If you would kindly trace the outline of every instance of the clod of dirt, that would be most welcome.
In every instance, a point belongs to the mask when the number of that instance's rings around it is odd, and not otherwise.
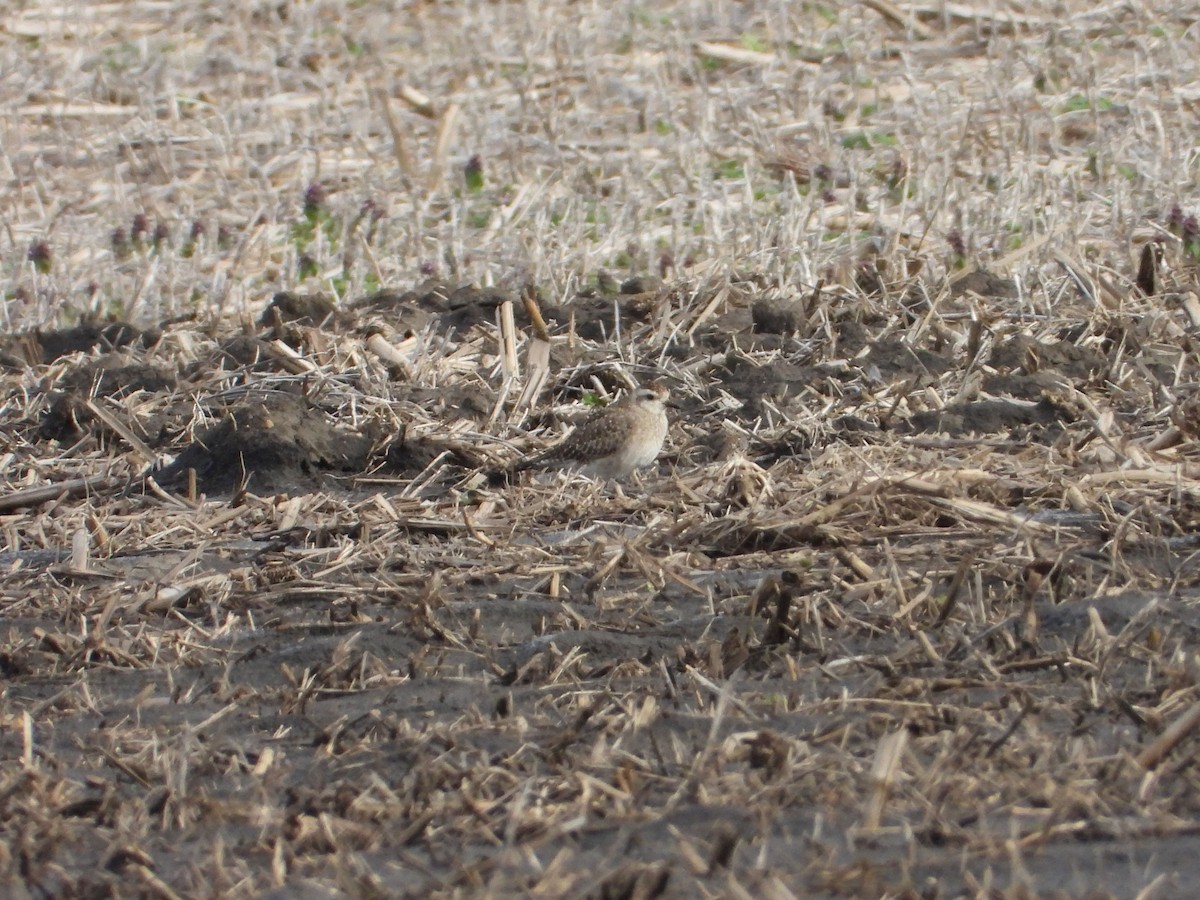
[[[873,381],[892,382],[907,379],[919,386],[934,381],[954,366],[953,361],[933,351],[912,347],[897,339],[871,343],[869,352],[856,357],[850,365],[801,365],[783,360],[760,364],[740,354],[729,354],[724,372],[715,373],[726,392],[744,401],[742,416],[752,419],[761,414],[763,400],[778,404],[792,400],[807,390],[826,395],[844,395],[847,385],[859,377],[860,371]],[[852,346],[857,333],[856,329],[848,329],[849,342]]]
[[[440,385],[436,387],[425,387],[417,385],[395,386],[395,397],[426,407],[435,405],[445,410],[448,416],[485,420],[491,413],[495,398],[484,392],[474,385]]]
[[[95,419],[86,402],[92,397],[123,397],[140,390],[150,392],[174,389],[175,383],[173,376],[155,367],[130,361],[128,357],[117,354],[109,354],[97,360],[77,367],[61,380],[61,391],[55,393],[42,420],[40,430],[42,437],[56,440],[73,439],[79,435],[82,427]]]
[[[248,335],[237,335],[221,343],[214,356],[213,364],[219,366],[224,363],[229,362],[235,367],[256,365],[269,355],[267,351],[268,346],[266,342],[256,337]]]
[[[620,283],[605,271],[596,272],[596,288],[586,288],[580,291],[565,306],[545,308],[545,314],[565,326],[573,317],[575,334],[589,341],[603,341],[632,324],[647,322],[660,300],[663,284],[662,279],[651,275],[633,276]]]
[[[1193,393],[1179,398],[1170,410],[1171,421],[1180,432],[1193,439],[1200,435],[1200,393]]]
[[[742,354],[730,354],[723,369],[714,372],[724,390],[743,402],[742,409],[732,414],[741,419],[752,420],[762,415],[764,400],[777,405],[783,405],[810,389],[818,393],[836,392],[832,382],[852,380],[854,373],[847,368],[838,372],[813,366],[804,366],[782,360],[760,365]]]
[[[882,430],[879,424],[853,415],[844,415],[836,418],[830,423],[834,432],[844,436],[873,436],[879,434]]]
[[[475,325],[490,325],[496,322],[496,309],[506,301],[513,301],[517,322],[527,321],[523,306],[511,291],[499,289],[484,289],[473,285],[453,286],[440,280],[429,280],[408,291],[401,292],[387,288],[358,301],[353,305],[358,309],[387,314],[394,324],[411,333],[420,332],[435,316],[443,330],[465,333]]]
[[[1161,615],[1158,619],[1161,628],[1164,621],[1189,632],[1193,640],[1200,632],[1200,615],[1194,607],[1163,594],[1139,591],[1127,591],[1119,594],[1091,598],[1087,602],[1056,604],[1036,604],[1041,633],[1045,637],[1054,636],[1069,645],[1077,644],[1093,625],[1093,616],[1098,616],[1106,629],[1115,634],[1120,632],[1136,617],[1142,616],[1152,604]]]
[[[873,342],[866,356],[855,358],[855,364],[865,371],[869,376],[889,382],[908,377],[918,384],[926,384],[954,368],[953,360],[929,350],[913,347],[898,337]]]
[[[620,869],[604,878],[591,896],[599,900],[650,900],[665,894],[671,875],[671,866],[665,863],[648,864],[644,863],[626,863]]]
[[[571,366],[571,376],[562,380],[549,392],[560,402],[570,402],[595,390],[599,384],[611,397],[628,389],[629,385],[611,365],[611,353],[600,354],[588,353],[571,355],[564,353],[561,357],[553,356],[556,362],[560,362],[564,369]],[[663,372],[647,370],[639,374],[643,384],[662,380]]]
[[[143,332],[131,325],[120,321],[103,324],[92,322],[86,322],[67,329],[30,332],[16,335],[4,343],[4,355],[8,365],[48,363],[68,354],[79,352],[87,352],[99,347],[109,351],[128,346],[140,340],[143,346],[149,346],[156,342],[160,336],[158,332]]]
[[[951,296],[958,297],[968,293],[973,293],[985,298],[1004,300],[1017,298],[1017,287],[1015,281],[995,274],[983,269],[977,269],[956,282],[951,287]]]
[[[888,291],[888,280],[878,266],[879,259],[869,259],[860,262],[854,273],[854,282],[857,289],[862,295],[872,298],[886,295]]]
[[[687,460],[689,465],[699,465],[720,460],[728,460],[747,452],[750,443],[746,434],[735,429],[718,428],[698,434],[688,447]]]
[[[1073,380],[1090,381],[1098,373],[1108,369],[1108,362],[1102,354],[1090,348],[1063,341],[1055,343],[1044,343],[1024,334],[1015,334],[996,345],[989,361],[991,366],[1002,372],[1020,369],[1027,373],[1052,369]]]
[[[758,297],[752,304],[751,312],[754,331],[761,333],[778,334],[793,334],[801,329],[805,320],[804,310],[801,304],[792,299],[776,296]]]
[[[184,379],[200,383],[208,380],[214,372],[224,372],[231,383],[244,383],[254,375],[274,372],[289,373],[293,370],[288,367],[289,361],[267,341],[253,335],[240,334],[223,340],[198,356],[184,367],[181,374]],[[294,340],[297,346],[305,346],[301,329],[285,328],[279,338],[290,343]]]
[[[758,440],[752,449],[752,454],[759,465],[768,468],[780,460],[787,458],[807,458],[815,442],[814,437],[809,431],[799,428],[794,428],[783,432],[768,440]]]
[[[985,375],[982,384],[982,389],[991,395],[1005,395],[1012,398],[1035,401],[1050,393],[1062,390],[1064,379],[1051,370],[1026,375],[1021,373],[989,374]]]
[[[462,447],[429,437],[409,437],[402,434],[393,439],[384,450],[384,470],[391,474],[411,478],[421,473],[441,457],[443,462],[462,468],[477,468],[484,464],[482,457],[471,457]]]
[[[1050,429],[1059,427],[1069,419],[1062,407],[1048,398],[1044,398],[1034,405],[1004,400],[990,400],[950,405],[940,410],[916,413],[896,429],[901,433],[943,433],[955,437],[976,434],[990,434],[1010,432],[1017,428]]]
[[[621,283],[619,293],[626,295],[633,295],[655,293],[662,287],[662,279],[655,276],[634,276]]]
[[[768,352],[794,349],[793,333],[802,329],[807,322],[804,300],[794,300],[795,312],[787,310],[788,301],[780,300],[773,304],[777,308],[755,307],[771,288],[772,280],[752,273],[734,273],[726,289],[707,288],[683,301],[696,308],[706,308],[712,301],[722,299],[717,296],[717,290],[727,290],[725,297],[717,306],[718,312],[706,319],[693,336],[704,350],[724,351],[735,345]],[[829,311],[829,319],[836,320],[840,311]],[[786,319],[782,316],[796,319],[794,329]]]
[[[836,340],[836,352],[847,359],[857,356],[870,342],[870,334],[866,326],[861,322],[851,319],[847,319],[837,324],[834,329],[834,333]]]
[[[245,482],[250,490],[275,492],[296,489],[304,491],[321,486],[325,473],[358,473],[364,469],[372,442],[361,434],[339,430],[325,412],[290,394],[264,393],[245,398],[240,405],[228,411],[219,423],[205,431],[158,476],[159,482],[169,484],[185,478],[188,470],[195,469],[199,485],[207,494],[235,490]]]
[[[648,321],[657,301],[657,292],[637,293],[620,292],[616,294],[579,294],[568,306],[547,309],[546,314],[564,324],[574,315],[574,332],[588,341],[602,341],[618,333],[618,317],[624,329],[631,323],[643,323]]]
[[[316,326],[333,321],[337,315],[336,305],[327,296],[317,293],[302,295],[284,291],[275,294],[259,319],[259,326],[267,327],[280,323],[307,325]]]

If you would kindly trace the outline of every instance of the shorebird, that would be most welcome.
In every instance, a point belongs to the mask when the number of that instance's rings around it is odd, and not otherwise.
[[[655,384],[638,389],[580,424],[558,443],[516,462],[508,471],[515,472],[537,467],[577,467],[585,474],[601,478],[622,478],[638,468],[651,464],[657,458],[667,434],[668,422],[665,406],[669,393],[665,386]]]

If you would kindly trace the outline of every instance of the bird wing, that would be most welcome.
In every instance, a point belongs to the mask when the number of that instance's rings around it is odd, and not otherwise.
[[[586,462],[612,455],[620,450],[626,441],[628,429],[623,418],[609,413],[616,408],[609,408],[578,425],[560,442],[545,449],[531,458],[530,464],[549,462]]]

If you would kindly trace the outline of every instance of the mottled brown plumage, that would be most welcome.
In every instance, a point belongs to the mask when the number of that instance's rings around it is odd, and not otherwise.
[[[621,478],[636,469],[654,462],[664,443],[668,427],[665,405],[668,395],[667,389],[659,384],[641,388],[583,422],[558,443],[518,462],[512,468],[512,472],[530,468],[576,466],[586,474],[603,478]]]

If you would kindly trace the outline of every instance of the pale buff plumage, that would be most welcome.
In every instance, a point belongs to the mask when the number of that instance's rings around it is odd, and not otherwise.
[[[667,434],[668,423],[665,405],[668,397],[668,390],[662,385],[652,385],[635,391],[581,423],[560,442],[517,462],[512,468],[514,472],[536,467],[577,467],[585,474],[601,478],[622,478],[636,469],[653,463],[661,450]]]

